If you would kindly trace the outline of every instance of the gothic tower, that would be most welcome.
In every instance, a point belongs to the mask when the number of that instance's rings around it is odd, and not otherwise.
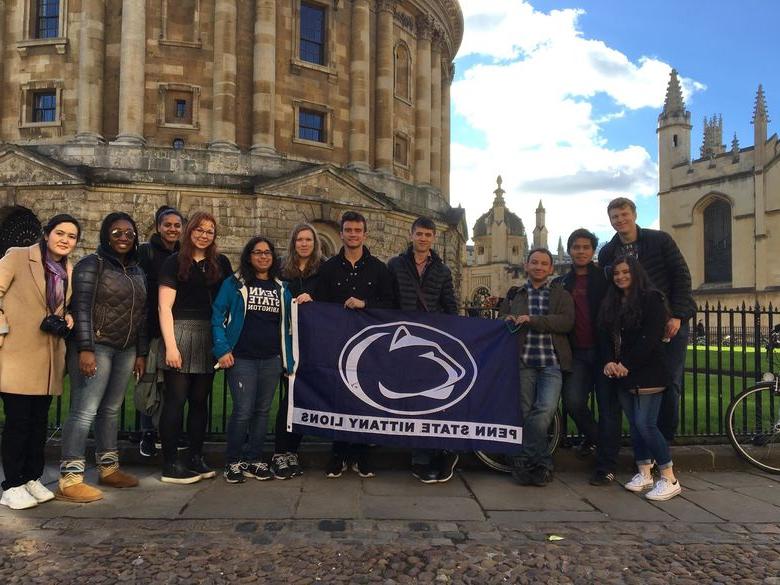
[[[671,168],[688,163],[690,159],[691,139],[691,133],[690,112],[686,111],[677,72],[674,68],[671,72],[663,110],[658,118],[658,126],[657,130],[659,150],[659,192],[667,192],[671,187]]]
[[[545,217],[546,213],[541,201],[541,199],[535,212],[536,218],[536,224],[533,233],[533,247],[538,248],[542,247],[547,249],[548,245],[547,239],[548,237],[548,231],[545,224]]]

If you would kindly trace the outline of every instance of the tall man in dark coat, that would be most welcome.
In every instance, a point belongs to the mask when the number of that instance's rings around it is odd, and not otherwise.
[[[664,335],[667,362],[672,381],[665,391],[657,425],[667,440],[672,441],[679,422],[679,405],[686,351],[689,334],[689,320],[696,314],[696,306],[692,296],[691,276],[686,262],[677,245],[669,234],[660,230],[641,228],[636,224],[637,215],[635,204],[629,199],[621,197],[611,200],[607,209],[611,224],[617,233],[599,252],[599,265],[611,274],[611,266],[615,258],[626,255],[636,257],[646,272],[652,284],[665,295],[670,312]]]
[[[450,269],[445,265],[433,249],[436,236],[436,225],[429,217],[419,217],[413,222],[410,232],[411,243],[406,251],[388,261],[388,267],[393,275],[398,305],[402,310],[443,313],[455,315],[458,311]],[[457,454],[439,450],[415,449],[412,454],[412,475],[423,483],[442,483],[452,478],[458,458]]]

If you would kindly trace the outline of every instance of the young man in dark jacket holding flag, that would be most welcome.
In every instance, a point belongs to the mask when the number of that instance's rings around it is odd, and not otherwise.
[[[436,237],[436,225],[429,217],[419,217],[413,222],[410,232],[411,243],[406,251],[391,259],[387,264],[394,278],[396,296],[399,308],[406,311],[421,311],[456,315],[458,311],[450,269],[445,265],[433,249]],[[412,453],[412,475],[422,482],[428,484],[445,482],[452,478],[459,455],[447,451],[426,449],[414,449]]]

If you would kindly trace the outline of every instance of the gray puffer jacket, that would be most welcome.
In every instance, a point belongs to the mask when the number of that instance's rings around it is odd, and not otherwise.
[[[126,266],[101,246],[96,253],[88,255],[78,262],[73,271],[73,290],[71,302],[71,309],[75,319],[73,338],[77,351],[94,351],[96,343],[116,349],[123,349],[135,346],[137,355],[144,356],[148,354],[148,341],[146,331],[146,279],[143,271],[132,258]]]

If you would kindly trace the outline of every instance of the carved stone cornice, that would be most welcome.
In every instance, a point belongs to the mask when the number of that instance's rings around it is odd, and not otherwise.
[[[417,38],[421,40],[432,40],[435,31],[433,19],[427,14],[418,15],[415,20]]]
[[[375,0],[375,5],[377,13],[384,12],[395,13],[395,9],[398,2],[398,0]]]
[[[396,10],[394,14],[394,18],[396,23],[402,28],[414,34],[415,28],[415,21],[414,17],[409,14],[405,12],[400,10]]]

